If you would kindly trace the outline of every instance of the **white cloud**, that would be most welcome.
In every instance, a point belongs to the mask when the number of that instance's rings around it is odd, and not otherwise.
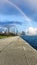
[[[37,35],[37,28],[30,27],[26,30],[26,34],[29,35]]]

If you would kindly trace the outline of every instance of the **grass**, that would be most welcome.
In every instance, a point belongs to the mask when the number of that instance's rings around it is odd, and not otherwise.
[[[14,37],[11,35],[0,35],[0,39],[10,37]]]
[[[9,37],[13,37],[17,35],[1,35],[0,33],[0,39]]]
[[[4,36],[0,35],[0,39],[5,38],[10,36],[6,36],[2,35]]]
[[[0,34],[0,39],[8,37],[16,36],[18,36],[12,33],[8,33],[10,34]]]

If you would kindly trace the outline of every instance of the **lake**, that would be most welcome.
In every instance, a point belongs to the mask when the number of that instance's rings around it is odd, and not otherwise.
[[[26,41],[34,48],[37,50],[37,36],[32,36],[22,35],[21,37]]]

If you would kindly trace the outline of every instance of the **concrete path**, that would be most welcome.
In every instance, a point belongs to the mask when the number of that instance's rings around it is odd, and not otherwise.
[[[37,65],[37,51],[34,49],[25,41],[18,36],[16,37],[12,37],[4,39],[0,39],[0,65]]]

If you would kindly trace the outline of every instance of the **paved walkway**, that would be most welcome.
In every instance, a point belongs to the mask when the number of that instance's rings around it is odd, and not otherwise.
[[[16,37],[12,37],[4,39],[0,39],[0,65],[37,65],[37,51],[34,49],[25,41],[18,36]]]

